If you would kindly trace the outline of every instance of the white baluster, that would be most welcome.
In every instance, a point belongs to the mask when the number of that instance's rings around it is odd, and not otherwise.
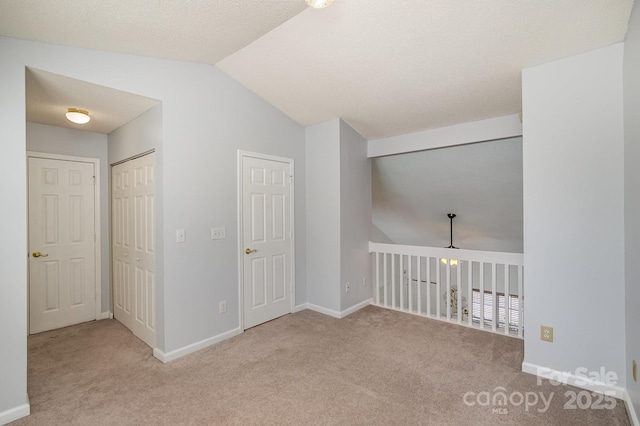
[[[422,315],[422,270],[421,272],[422,264],[422,259],[419,255],[416,259],[416,274],[418,278],[416,284],[418,287],[418,292],[417,290],[418,298],[418,315]]]
[[[436,261],[436,315],[438,319],[441,319],[441,305],[440,301],[441,293],[441,288],[440,279],[441,273],[440,258],[437,258]]]
[[[485,321],[484,302],[484,261],[479,262],[479,273],[480,307],[480,327],[484,329],[485,325],[484,319]]]
[[[407,267],[408,273],[408,286],[407,284],[408,292],[408,308],[409,312],[413,313],[413,306],[412,287],[413,289],[412,268],[413,256],[409,255],[408,256],[408,263]]]
[[[518,332],[518,336],[522,338],[523,336],[523,326],[524,316],[523,312],[524,308],[523,293],[523,267],[520,265],[518,265],[518,305],[519,309],[518,316],[519,314]]]
[[[446,316],[447,320],[451,320],[451,271],[452,267],[450,259],[447,259],[447,263],[445,264],[446,278]]]
[[[404,304],[405,296],[405,288],[406,276],[404,260],[404,255],[400,254],[402,255],[399,255],[400,263],[400,282],[399,286],[400,296],[400,309],[403,310],[405,309],[405,302]]]
[[[396,270],[395,266],[396,260],[396,254],[392,254],[392,261],[391,265],[392,271],[391,280],[392,302],[392,306],[394,309],[397,308],[396,303]]]
[[[497,282],[497,264],[492,262],[491,265],[491,272],[492,276],[491,280],[492,290],[492,303],[491,301],[492,307],[492,331],[495,332],[497,328],[498,319],[499,315],[498,313],[499,305],[497,302],[497,296],[496,292]]]
[[[379,270],[380,268],[379,261],[379,257],[380,253],[376,252],[374,252],[374,257],[375,277],[375,285],[374,290],[375,294],[374,296],[376,305],[380,306],[380,296],[379,292],[380,282],[379,278],[380,278]]]
[[[460,323],[462,322],[462,316],[464,308],[462,301],[462,288],[461,284],[462,264],[462,260],[458,259],[456,274],[456,279],[457,289],[456,293],[457,297],[457,322]]]
[[[426,257],[426,284],[425,288],[427,293],[427,316],[431,318],[431,257]]]
[[[510,265],[505,264],[505,288],[504,292],[505,296],[504,295],[505,305],[505,334],[509,334],[510,329],[509,324],[510,326]]]
[[[387,262],[387,254],[383,252],[383,273],[384,275],[383,280],[384,284],[383,289],[384,293],[383,295],[384,303],[384,307],[388,307],[388,300],[387,291],[388,283]]]
[[[469,311],[467,321],[469,326],[472,326],[473,316],[473,261],[467,261],[468,275],[467,291],[468,297],[468,307]]]

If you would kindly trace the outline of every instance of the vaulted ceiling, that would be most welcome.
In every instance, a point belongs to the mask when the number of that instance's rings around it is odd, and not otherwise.
[[[523,252],[523,204],[522,137],[507,139],[376,158],[372,159],[372,195],[374,232],[372,237],[374,241],[410,245],[445,247],[450,244],[450,224],[447,214],[454,213],[453,244],[458,248],[508,252]]]
[[[304,0],[204,0],[198,1],[122,0],[1,0],[0,5],[0,35],[95,49],[214,64],[303,126],[340,116],[366,138],[373,139],[521,112],[520,72],[522,68],[550,61],[624,40],[633,0],[337,0],[329,7],[319,10],[307,8]]]

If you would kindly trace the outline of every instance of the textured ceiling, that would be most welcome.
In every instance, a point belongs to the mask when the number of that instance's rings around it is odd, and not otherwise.
[[[97,133],[108,134],[159,103],[157,100],[82,81],[35,69],[29,68],[26,72],[26,117],[27,121]],[[87,110],[91,118],[89,123],[80,125],[73,123],[66,119],[65,114],[70,106]]]
[[[368,140],[521,112],[521,69],[621,41],[625,35],[632,2],[627,0],[465,0],[461,1],[441,0],[336,0],[331,6],[320,11],[307,10],[243,49],[218,63],[219,67],[304,126],[340,116]]]
[[[7,36],[87,48],[213,64],[250,43],[307,8],[304,0],[176,0],[0,0],[0,34]]]
[[[337,0],[329,7],[319,10],[306,8],[304,0],[197,0],[183,1],[141,0],[130,1],[110,0],[0,0],[0,35],[75,46],[215,64],[240,82],[302,125],[312,124],[340,116],[368,140],[521,112],[520,72],[522,68],[568,56],[624,40],[633,0]]]
[[[448,213],[455,213],[453,241],[454,246],[467,249],[513,252],[523,252],[522,138],[507,139],[377,158],[372,160],[372,190],[373,224],[383,235],[374,235],[374,241],[411,245],[446,247],[450,242]]]

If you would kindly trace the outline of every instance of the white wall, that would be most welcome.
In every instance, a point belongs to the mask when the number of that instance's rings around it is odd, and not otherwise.
[[[372,180],[373,224],[396,244],[438,247],[447,247],[450,242],[450,222],[446,213],[451,212],[455,213],[453,241],[456,247],[475,250],[523,253],[522,137],[517,137],[375,158],[371,160]],[[470,132],[468,140],[474,139]]]
[[[157,162],[159,154],[161,160],[162,142],[162,104],[158,104],[134,119],[117,129],[111,132],[108,136],[108,162],[110,165],[128,159],[145,152],[155,150]],[[161,169],[156,171],[159,176],[162,176]],[[163,161],[158,161],[161,165]]]
[[[334,119],[306,128],[307,194],[307,289],[308,303],[330,315],[341,316],[346,310],[372,297],[370,256],[368,252],[368,242],[371,237],[371,172],[370,161],[367,157],[367,141],[340,119]],[[351,285],[350,293],[346,293],[345,284],[348,280]],[[367,278],[367,286],[362,285],[363,277]]]
[[[329,121],[310,126],[305,129],[306,137],[306,161],[307,197],[306,201],[307,215],[307,299],[308,303],[338,312],[341,308],[340,295],[340,179],[340,119],[334,119]]]
[[[372,297],[372,275],[368,243],[371,239],[372,213],[371,160],[367,158],[367,141],[346,123],[340,119],[340,214],[341,224],[340,228],[341,244],[340,250],[341,280],[342,285],[341,310],[345,310]],[[346,294],[344,286],[346,282],[350,282],[350,292]],[[367,285],[362,285],[365,277]]]
[[[108,136],[108,162],[110,166],[114,164],[152,150],[155,152],[155,186],[154,209],[156,253],[155,264],[164,265],[164,208],[162,126],[162,104],[159,104],[112,132]],[[156,290],[155,296],[156,310],[156,345],[160,348],[165,346],[165,314],[164,291],[164,268],[156,266],[155,276]],[[111,222],[111,208],[108,215]]]
[[[26,392],[26,252],[25,66],[32,67],[156,99],[162,102],[162,134],[164,278],[164,341],[158,341],[159,349],[166,353],[239,328],[236,159],[238,149],[294,158],[298,184],[305,173],[304,129],[270,105],[213,66],[45,44],[1,37],[0,42],[0,126],[3,130],[3,151],[0,157],[0,169],[5,177],[0,194],[4,200],[11,200],[12,208],[3,210],[2,229],[3,233],[0,308],[1,339],[0,354],[0,412],[24,405]],[[296,224],[305,224],[305,186],[296,184]],[[226,226],[226,240],[210,240],[211,226]],[[304,271],[305,244],[296,241],[296,264]],[[183,244],[175,244],[175,231],[178,227],[186,229],[187,241]],[[228,301],[228,312],[220,315],[215,308],[220,300]],[[296,273],[296,286],[304,286],[304,280]],[[304,229],[297,228],[296,238],[303,237]]]
[[[640,122],[638,118],[640,114],[640,60],[640,11],[637,6],[633,9],[629,25],[624,51],[624,104],[625,126],[624,166],[625,202],[625,266],[626,292],[625,296],[626,306],[626,336],[627,390],[632,401],[636,415],[640,415],[640,383],[633,380],[631,367],[633,359],[640,364],[640,308],[640,251],[640,166]]]
[[[0,199],[4,200],[0,225],[0,233],[4,242],[0,246],[0,343],[0,415],[0,423],[8,422],[29,413],[26,382],[27,364],[26,350],[27,340],[27,226],[26,165],[25,153],[26,149],[25,76],[24,64],[17,60],[7,61],[11,49],[0,39],[0,92],[0,127],[2,131],[2,153],[0,157],[0,168],[3,178],[0,184]],[[14,55],[20,51],[13,51]]]
[[[107,135],[28,122],[26,129],[26,146],[29,151],[93,158],[98,158],[100,162],[100,216],[101,222],[100,226],[101,234],[101,312],[110,312],[110,277],[109,246],[110,242],[109,223],[109,182],[107,144]]]
[[[525,354],[523,367],[540,366],[557,370],[574,372],[580,366],[596,372],[602,367],[619,375],[618,386],[624,386],[625,371],[624,288],[622,68],[623,44],[617,44],[572,57],[523,70],[523,135],[525,302]],[[540,341],[540,325],[554,326],[554,343]]]
[[[472,122],[464,123],[446,127],[426,130],[418,132],[368,141],[368,154],[370,158],[453,146],[522,136],[522,126],[519,115],[515,114]]]

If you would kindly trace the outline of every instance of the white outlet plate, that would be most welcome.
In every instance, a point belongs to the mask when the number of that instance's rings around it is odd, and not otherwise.
[[[186,240],[186,233],[185,229],[180,229],[176,230],[176,242],[179,243],[184,243]]]
[[[219,313],[226,313],[227,309],[227,302],[225,301],[220,301],[219,304]]]
[[[221,239],[225,239],[226,237],[226,228],[224,227],[218,227],[216,228],[211,228],[211,238],[212,240]]]

